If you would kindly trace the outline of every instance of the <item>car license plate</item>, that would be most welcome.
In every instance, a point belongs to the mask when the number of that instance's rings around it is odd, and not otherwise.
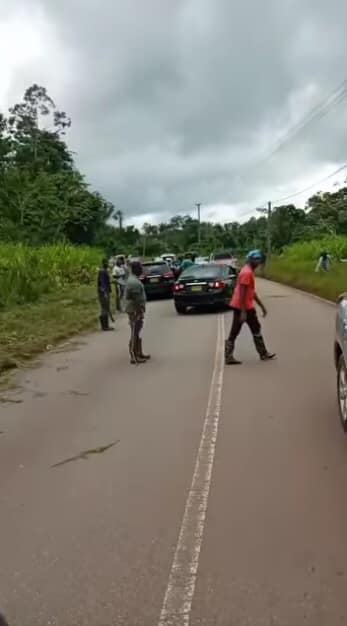
[[[150,278],[150,283],[157,283],[159,282],[159,278]]]
[[[191,289],[193,292],[201,292],[202,290],[202,286],[198,285],[194,286],[192,286]]]

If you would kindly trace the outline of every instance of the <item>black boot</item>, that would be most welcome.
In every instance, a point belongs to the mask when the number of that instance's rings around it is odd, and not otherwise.
[[[103,331],[107,330],[107,328],[105,324],[105,317],[104,315],[100,315],[99,318],[101,328]]]
[[[276,357],[276,353],[269,353],[266,348],[264,340],[262,335],[253,335],[253,338],[256,349],[262,361],[272,360]]]
[[[236,365],[241,364],[241,361],[235,359],[234,354],[233,356],[234,350],[234,342],[229,339],[225,341],[225,364],[228,365]]]
[[[146,361],[150,359],[151,357],[150,355],[146,354],[143,353],[142,343],[142,339],[140,337],[138,340],[138,353],[139,357],[145,360]]]

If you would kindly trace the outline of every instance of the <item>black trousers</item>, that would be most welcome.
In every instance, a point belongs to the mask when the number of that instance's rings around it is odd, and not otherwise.
[[[108,319],[109,315],[110,307],[110,297],[109,295],[99,291],[98,294],[99,301],[100,305],[100,315]]]
[[[261,325],[258,318],[257,313],[255,309],[247,310],[246,322],[254,338],[261,335]],[[238,309],[233,309],[233,319],[230,331],[229,337],[229,341],[234,342],[239,334],[241,330],[243,324],[241,321],[241,311]]]

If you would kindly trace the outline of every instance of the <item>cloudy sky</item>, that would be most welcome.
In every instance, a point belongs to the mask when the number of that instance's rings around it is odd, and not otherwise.
[[[346,78],[347,40],[345,33],[347,3],[339,0],[188,0],[0,0],[0,109],[5,109],[21,97],[26,87],[34,82],[44,85],[59,107],[72,117],[73,125],[68,137],[69,146],[77,153],[78,165],[91,183],[124,212],[127,223],[158,222],[175,214],[192,212],[196,201],[201,201],[204,218],[227,221],[249,216],[255,208],[269,199],[275,200],[319,181],[346,161],[347,99],[331,109],[325,117],[312,123],[270,159],[266,158],[281,137]],[[342,173],[313,189],[329,188],[345,179]],[[310,193],[294,199],[300,205]]]

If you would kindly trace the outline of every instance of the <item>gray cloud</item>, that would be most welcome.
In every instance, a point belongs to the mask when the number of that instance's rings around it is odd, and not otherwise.
[[[8,0],[12,13],[23,6],[39,8],[54,31],[59,47],[51,50],[48,41],[45,62],[51,61],[47,87],[72,117],[73,127],[68,141],[78,153],[78,163],[95,186],[124,211],[128,219],[143,214],[167,215],[189,210],[197,199],[210,206],[230,205],[230,216],[282,190],[292,191],[303,179],[318,180],[327,164],[338,164],[344,159],[346,107],[343,103],[324,119],[312,125],[284,150],[262,166],[251,166],[283,133],[343,79],[347,47],[345,32],[347,8],[340,0],[332,0],[329,5],[323,0],[270,0],[260,3],[249,0],[131,0],[125,1],[62,0],[58,3],[53,0]],[[13,94],[26,87],[23,81],[42,74],[37,66],[13,75]]]

